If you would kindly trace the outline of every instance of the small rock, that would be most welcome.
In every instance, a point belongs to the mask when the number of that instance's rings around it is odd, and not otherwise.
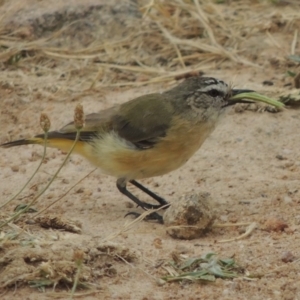
[[[273,82],[269,80],[266,80],[262,82],[263,85],[270,86],[274,85],[274,83]]]
[[[63,178],[61,182],[64,184],[69,184],[69,180],[67,178]]]
[[[53,193],[49,193],[48,195],[47,193],[47,199],[51,199],[55,196],[54,195]]]
[[[133,208],[134,206],[135,205],[131,202],[128,201],[126,202],[125,203],[126,208]]]
[[[205,192],[200,193],[196,194],[191,192],[186,194],[182,196],[170,206],[167,210],[164,215],[164,223],[167,228],[166,230],[168,234],[174,238],[185,239],[193,239],[201,237],[211,226],[215,218],[210,204],[212,200],[209,194]]]
[[[241,287],[239,282],[237,281],[228,281],[230,282],[226,282],[226,284],[230,290],[235,291],[241,290]]]
[[[167,282],[164,280],[159,278],[159,279],[156,280],[156,281],[158,285],[158,286],[162,286]]]
[[[288,228],[288,224],[282,220],[277,218],[269,218],[264,224],[264,229],[268,231],[282,231],[286,228]]]
[[[155,248],[160,249],[162,248],[162,240],[160,238],[156,238],[153,240],[153,244]]]
[[[83,193],[84,192],[84,188],[81,187],[77,189],[76,192],[77,193]]]
[[[290,251],[286,251],[282,253],[281,257],[281,261],[282,261],[286,263],[291,262],[295,259],[295,257]]]
[[[20,173],[25,174],[26,172],[26,168],[25,167],[21,167],[19,170]]]
[[[277,157],[276,158],[279,160],[286,160],[287,158],[280,154],[279,154],[275,156]]]
[[[13,165],[12,167],[11,165],[11,170],[14,172],[18,172],[19,170],[19,166],[17,165]]]
[[[245,106],[241,104],[236,104],[234,107],[234,112],[237,113],[241,113],[245,111]]]
[[[283,198],[284,203],[287,204],[291,204],[293,201],[293,199],[287,195],[286,194]]]
[[[92,190],[88,189],[84,189],[84,195],[87,196],[91,196],[93,194]]]
[[[294,224],[296,225],[300,225],[300,215],[298,215],[295,217]]]
[[[191,250],[190,248],[184,245],[176,245],[175,249],[178,253],[183,254],[189,253]]]
[[[289,161],[284,164],[284,168],[289,168],[293,166],[294,164],[294,162],[293,161]]]

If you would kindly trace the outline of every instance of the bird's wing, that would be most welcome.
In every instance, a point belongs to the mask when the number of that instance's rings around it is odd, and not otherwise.
[[[97,113],[92,113],[85,116],[85,121],[84,126],[81,131],[82,132],[94,132],[99,131],[105,127],[108,126],[111,121],[111,118],[118,112],[119,106],[116,106],[111,108],[103,110]],[[60,133],[76,133],[76,128],[74,122],[70,122],[59,130]]]
[[[166,132],[170,125],[173,110],[169,100],[162,94],[150,94],[150,95],[139,97],[125,103],[99,112],[86,115],[85,124],[80,134],[80,140],[91,140],[96,136],[108,131],[115,131],[119,136],[141,148],[148,148],[153,146],[159,138],[165,136]],[[75,139],[76,133],[74,122],[71,122],[58,131],[70,139]]]

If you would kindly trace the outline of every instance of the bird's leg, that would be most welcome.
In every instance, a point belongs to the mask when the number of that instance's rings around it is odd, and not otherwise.
[[[167,206],[164,208],[167,208],[169,203],[163,198],[154,193],[150,190],[145,187],[141,184],[134,180],[130,180],[132,181],[128,181],[136,187],[143,191],[144,192],[155,200],[160,203],[161,206]]]
[[[126,185],[127,181],[120,177],[117,181],[117,187],[119,191],[145,210],[150,209],[157,209],[166,204],[169,204],[162,198],[161,198],[135,181],[134,182],[133,184],[138,187],[143,191],[154,198],[155,199],[161,204],[159,205],[155,205],[146,203],[140,200],[135,196],[127,190]],[[155,220],[162,224],[163,224],[163,217],[156,212],[153,212],[146,217],[145,220]],[[125,215],[125,217],[129,215],[134,215],[136,218],[140,216],[140,214],[135,212],[130,212]]]
[[[161,207],[163,205],[155,205],[144,202],[140,200],[130,192],[127,189],[126,184],[127,182],[123,178],[119,178],[117,181],[116,185],[119,191],[130,199],[137,204],[137,205],[146,210],[149,209],[157,209]]]

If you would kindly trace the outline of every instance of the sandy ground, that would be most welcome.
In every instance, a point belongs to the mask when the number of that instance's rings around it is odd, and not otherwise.
[[[182,193],[205,191],[211,194],[218,223],[257,222],[257,227],[250,236],[242,240],[224,243],[219,242],[242,234],[245,227],[216,228],[206,234],[203,238],[189,241],[174,239],[167,235],[163,225],[141,221],[128,231],[117,234],[131,218],[123,219],[129,210],[140,211],[131,207],[128,200],[117,191],[114,178],[105,176],[96,171],[78,185],[64,198],[45,212],[46,216],[56,216],[80,222],[83,231],[79,234],[50,229],[44,229],[35,224],[28,224],[29,215],[17,223],[17,227],[9,227],[4,230],[5,234],[25,229],[16,243],[6,242],[1,247],[1,284],[27,272],[42,262],[53,263],[72,258],[75,250],[81,250],[89,257],[87,281],[93,285],[92,291],[79,289],[78,293],[86,293],[83,299],[284,299],[289,300],[300,299],[299,275],[300,237],[300,193],[299,188],[300,176],[299,129],[300,115],[298,110],[290,109],[277,113],[242,111],[230,108],[217,128],[200,149],[181,169],[165,176],[143,180],[144,184],[173,203]],[[0,108],[1,127],[0,142],[33,135],[40,132],[38,123],[40,112],[46,112],[50,116],[53,130],[72,120],[74,104],[81,102],[86,113],[97,111],[117,103],[121,103],[140,95],[169,88],[170,84],[164,84],[121,90],[107,91],[75,101],[32,98],[28,101],[21,100],[2,86],[0,91],[2,100]],[[232,280],[217,279],[216,283],[206,284],[194,283],[190,284],[170,283],[159,285],[156,280],[167,273],[159,266],[162,261],[171,261],[173,251],[192,257],[214,251],[221,258],[232,257],[253,276],[252,280],[240,277]],[[0,199],[2,203],[26,182],[38,164],[42,151],[39,146],[24,146],[20,148],[0,149]],[[223,79],[240,88],[248,88],[274,95],[283,87],[282,75],[276,75],[272,69],[262,71],[249,67],[237,66],[233,68],[207,71],[206,75]],[[39,210],[55,200],[94,168],[83,158],[73,155],[55,181],[34,207]],[[46,162],[22,195],[2,211],[2,215],[11,214],[16,205],[28,202],[48,181],[65,157],[60,151],[49,149]],[[54,297],[51,287],[46,287],[44,292],[22,283],[21,276],[17,282],[3,289],[2,299],[46,299]],[[93,254],[100,245],[106,245],[107,241],[118,247],[124,247],[129,254],[126,262],[121,259],[123,251],[116,256],[106,254]],[[56,287],[56,298],[66,299],[70,286],[62,284]],[[277,84],[266,88],[261,82],[272,79]],[[269,228],[272,222],[282,222],[284,228]],[[130,186],[131,191],[146,200],[146,196]]]

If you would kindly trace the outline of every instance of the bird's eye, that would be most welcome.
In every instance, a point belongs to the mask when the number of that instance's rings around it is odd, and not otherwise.
[[[219,90],[215,89],[213,89],[209,91],[206,93],[212,97],[222,96],[222,94]]]

